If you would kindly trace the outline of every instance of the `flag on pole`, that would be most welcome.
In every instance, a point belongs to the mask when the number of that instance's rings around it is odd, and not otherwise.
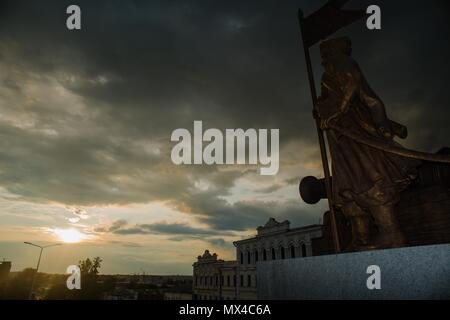
[[[306,47],[309,48],[321,40],[326,38],[340,29],[347,26],[365,16],[366,12],[363,10],[342,10],[343,5],[349,0],[329,0],[324,6],[307,17],[302,20],[303,40]]]
[[[310,47],[321,40],[326,38],[340,29],[362,18],[365,14],[365,10],[343,10],[341,9],[348,0],[329,0],[324,6],[306,18],[303,17],[303,12],[299,9],[299,19],[304,47],[305,58],[311,93],[313,104],[314,107],[317,102],[317,95],[315,87],[311,60],[309,50]],[[330,213],[331,227],[335,253],[341,252],[340,243],[335,214],[333,205],[331,179],[325,142],[323,131],[320,128],[320,120],[316,117],[316,124],[318,135],[325,178],[325,183]]]

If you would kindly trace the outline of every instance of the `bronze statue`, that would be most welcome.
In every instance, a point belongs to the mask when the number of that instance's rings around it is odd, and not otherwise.
[[[324,41],[319,45],[324,69],[321,84],[321,94],[315,107],[322,129],[326,131],[332,163],[332,190],[334,206],[340,209],[351,223],[353,238],[349,249],[396,247],[405,244],[404,237],[399,227],[394,208],[399,199],[399,193],[408,187],[414,180],[417,174],[416,167],[421,163],[416,160],[374,148],[342,134],[341,130],[353,136],[398,150],[402,147],[394,141],[394,135],[404,139],[407,134],[406,127],[392,121],[387,116],[383,102],[370,87],[357,63],[351,56],[351,41],[347,38],[338,38]],[[372,239],[369,233],[371,220],[376,224],[377,233]]]
[[[335,253],[339,253],[342,248],[347,251],[415,245],[442,243],[450,242],[450,194],[447,189],[450,182],[450,149],[444,147],[436,154],[407,149],[394,141],[395,136],[402,138],[407,137],[407,128],[387,118],[383,103],[370,87],[356,62],[351,57],[351,42],[347,37],[322,41],[320,47],[323,65],[325,69],[322,80],[321,96],[317,97],[309,48],[341,29],[366,16],[366,10],[343,9],[346,1],[330,1],[306,17],[299,9],[299,24],[302,37],[307,72],[318,136],[324,179],[319,180],[313,177],[305,177],[300,183],[300,194],[305,202],[313,204],[324,198],[328,200],[329,211],[324,215],[325,232]],[[327,149],[324,137],[325,130],[332,162],[332,174],[330,174]],[[352,240],[348,246],[348,220],[351,224]]]

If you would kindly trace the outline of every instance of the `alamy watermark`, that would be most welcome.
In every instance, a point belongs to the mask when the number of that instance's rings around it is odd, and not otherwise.
[[[278,173],[279,167],[279,129],[270,129],[270,155],[268,148],[269,140],[268,142],[269,129],[248,129],[244,131],[243,129],[226,129],[224,134],[220,129],[210,128],[203,132],[203,125],[202,121],[194,121],[194,129],[193,138],[189,130],[182,128],[174,130],[171,136],[171,142],[178,142],[172,149],[171,156],[172,162],[177,165],[199,165],[203,164],[210,165],[230,165],[239,164],[260,165],[260,175],[274,175]],[[206,147],[203,143],[207,143]]]
[[[380,290],[381,288],[381,270],[379,266],[377,265],[371,265],[367,267],[366,272],[366,273],[371,275],[367,278],[366,285],[369,290],[373,290],[375,289]]]
[[[66,273],[70,274],[66,282],[66,285],[69,290],[81,290],[81,271],[78,265],[71,265],[67,267]]]
[[[71,5],[67,7],[66,12],[68,16],[66,20],[66,25],[67,29],[72,31],[77,30],[81,30],[81,10],[80,6],[76,5]],[[366,10],[367,15],[369,15],[366,21],[366,25],[369,30],[381,30],[381,8],[377,5],[369,5]]]
[[[67,7],[66,12],[69,15],[66,21],[66,25],[68,30],[81,30],[81,8],[77,5],[71,5]]]

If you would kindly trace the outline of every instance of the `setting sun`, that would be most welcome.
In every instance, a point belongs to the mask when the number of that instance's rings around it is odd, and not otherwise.
[[[59,240],[65,243],[77,243],[85,239],[86,235],[75,229],[71,228],[72,229],[56,229],[55,228],[54,233],[58,238]]]

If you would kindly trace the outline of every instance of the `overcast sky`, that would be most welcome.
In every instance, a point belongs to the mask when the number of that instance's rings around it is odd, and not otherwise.
[[[270,217],[290,220],[292,226],[318,223],[326,207],[324,202],[314,206],[305,205],[298,196],[298,182],[301,177],[321,174],[320,157],[312,118],[309,92],[298,28],[297,11],[300,6],[308,15],[326,1],[118,1],[0,1],[0,257],[13,261],[13,269],[18,270],[34,265],[37,252],[22,241],[45,243],[59,241],[68,229],[85,239],[81,242],[48,249],[42,265],[43,271],[63,273],[69,264],[76,264],[80,258],[100,256],[104,259],[103,273],[118,273],[189,274],[195,257],[208,248],[227,260],[234,257],[232,241],[250,235]],[[353,1],[350,6],[364,8],[376,2],[382,9],[382,31],[368,31],[362,21],[337,33],[352,37],[355,56],[372,87],[384,101],[390,117],[408,126],[410,134],[404,145],[426,151],[435,151],[449,144],[449,46],[448,1]],[[260,176],[255,166],[175,166],[170,159],[172,131],[178,128],[193,130],[193,120],[202,120],[204,128],[280,128],[280,172],[275,176]],[[67,31],[65,24],[67,6],[75,3],[82,9],[82,31]],[[321,71],[317,51],[314,47],[312,53],[317,80]]]

